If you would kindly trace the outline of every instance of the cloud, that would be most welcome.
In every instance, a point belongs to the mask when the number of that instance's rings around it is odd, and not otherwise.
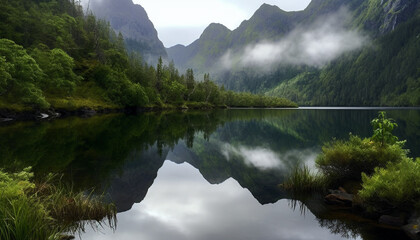
[[[265,40],[255,44],[249,45],[240,51],[234,52],[230,50],[225,53],[220,60],[220,64],[226,69],[230,69],[232,66],[237,65],[244,67],[249,67],[253,66],[265,69],[269,69],[278,64],[299,65],[304,65],[317,67],[321,67],[345,53],[358,49],[365,45],[367,41],[367,37],[354,30],[350,30],[346,29],[345,22],[350,18],[350,14],[344,7],[334,14],[317,19],[314,23],[307,26],[299,26],[287,35],[278,41],[271,41]]]

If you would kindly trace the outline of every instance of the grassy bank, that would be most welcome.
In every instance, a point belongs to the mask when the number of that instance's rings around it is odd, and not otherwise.
[[[319,174],[312,174],[307,167],[300,168],[292,172],[291,176],[282,186],[289,191],[301,193],[310,193],[314,191],[326,193],[328,189],[335,189],[350,183],[354,186],[351,190],[359,201],[359,205],[369,212],[381,214],[387,212],[400,211],[410,214],[416,211],[420,211],[420,157],[415,160],[407,156],[408,151],[403,148],[405,141],[400,141],[392,134],[392,130],[398,125],[388,118],[384,112],[380,112],[377,118],[372,120],[373,132],[372,137],[363,139],[357,136],[350,135],[349,140],[335,140],[324,145],[321,153],[316,160],[316,165],[319,170]]]
[[[102,224],[106,222],[111,227],[116,227],[116,208],[111,204],[104,204],[101,199],[92,195],[88,195],[81,193],[75,193],[60,184],[52,184],[54,178],[50,177],[41,183],[36,183],[32,180],[33,176],[29,167],[18,173],[8,173],[0,170],[0,239],[5,240],[19,239],[20,240],[30,240],[61,239],[64,234],[76,232],[84,228],[86,224]]]

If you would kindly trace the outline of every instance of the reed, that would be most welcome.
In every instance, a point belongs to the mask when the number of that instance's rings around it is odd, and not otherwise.
[[[102,196],[97,196],[93,194],[86,194],[82,192],[75,192],[61,184],[59,180],[57,184],[52,184],[54,177],[50,177],[45,181],[39,184],[35,184],[31,181],[32,175],[29,168],[19,173],[6,173],[0,170],[0,240],[32,240],[61,239],[64,233],[75,233],[79,231],[84,231],[86,223],[94,227],[101,226],[105,224],[114,229],[117,223],[116,216],[116,209],[114,205],[104,203]]]
[[[302,166],[296,166],[283,184],[279,185],[284,189],[290,191],[295,194],[303,194],[324,191],[327,185],[327,180],[323,174],[317,173],[312,173],[308,166],[304,165]]]

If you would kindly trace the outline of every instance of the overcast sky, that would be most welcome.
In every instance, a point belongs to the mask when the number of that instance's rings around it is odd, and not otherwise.
[[[139,4],[144,7],[154,25],[158,32],[160,40],[164,43],[165,47],[170,47],[177,44],[188,45],[198,38],[206,27],[211,23],[220,23],[232,30],[238,27],[243,20],[249,19],[258,8],[264,3],[275,5],[286,11],[297,11],[305,9],[311,0],[205,0],[147,0],[133,0],[134,3]]]

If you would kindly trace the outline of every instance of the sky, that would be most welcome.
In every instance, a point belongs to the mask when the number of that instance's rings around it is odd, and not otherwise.
[[[242,21],[249,19],[258,8],[264,3],[277,6],[286,11],[300,11],[307,7],[311,0],[205,0],[146,0],[133,0],[134,3],[139,4],[144,7],[149,17],[157,30],[160,39],[167,48],[177,44],[188,45],[200,37],[201,34],[210,23],[220,23],[232,30],[236,29]]]

